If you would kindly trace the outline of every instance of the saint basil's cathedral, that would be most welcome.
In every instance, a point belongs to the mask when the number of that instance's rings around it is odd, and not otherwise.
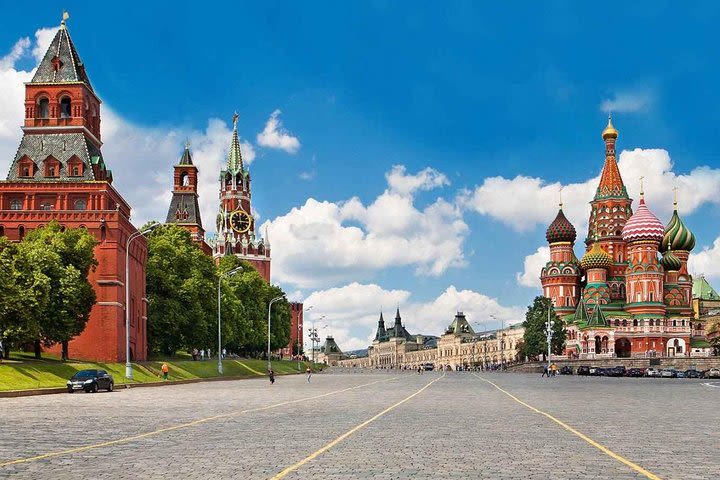
[[[84,227],[99,241],[94,251],[99,266],[87,277],[97,294],[85,331],[68,343],[71,358],[105,361],[125,361],[125,313],[128,309],[130,359],[143,361],[147,356],[147,312],[146,279],[147,242],[130,221],[131,207],[113,185],[113,175],[102,155],[100,99],[95,92],[63,20],[30,82],[25,84],[25,115],[22,138],[5,181],[0,181],[0,235],[14,241],[22,240],[27,231],[41,227],[54,220],[64,227]],[[231,254],[249,262],[266,281],[270,281],[271,252],[267,236],[263,239],[256,235],[251,203],[250,174],[242,160],[235,115],[226,169],[220,172],[220,210],[217,221],[217,238],[207,244],[198,201],[198,168],[193,163],[189,144],[174,167],[172,198],[165,223],[178,225],[189,231],[193,240],[202,251],[219,261],[220,257]],[[291,341],[281,353],[289,355],[295,342],[302,341],[302,303],[291,303]],[[126,302],[125,285],[129,280],[130,288]],[[59,345],[49,350],[59,354]],[[125,275],[126,259],[129,276]]]
[[[552,300],[555,312],[566,322],[565,354],[573,358],[656,356],[689,356],[692,336],[702,336],[702,325],[693,325],[692,292],[693,280],[687,269],[689,253],[695,246],[695,238],[677,213],[677,198],[672,216],[666,226],[654,215],[645,201],[643,187],[635,213],[618,168],[615,146],[618,134],[610,119],[602,135],[605,145],[605,161],[596,193],[591,205],[585,255],[579,261],[574,253],[576,230],[564,215],[561,202],[559,212],[546,231],[551,257],[541,272],[543,295]]]

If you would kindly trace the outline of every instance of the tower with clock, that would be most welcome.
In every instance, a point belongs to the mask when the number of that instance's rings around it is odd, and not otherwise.
[[[234,255],[251,263],[266,281],[270,281],[271,252],[267,234],[262,238],[256,231],[256,225],[252,213],[251,196],[251,176],[243,162],[237,130],[237,123],[238,117],[236,113],[233,117],[233,132],[226,166],[219,174],[220,197],[220,206],[216,221],[217,234],[213,246],[213,257],[218,261],[224,255]]]

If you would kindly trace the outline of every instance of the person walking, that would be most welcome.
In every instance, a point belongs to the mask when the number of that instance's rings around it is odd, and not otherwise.
[[[0,362],[1,364],[4,358],[4,349],[2,340],[0,338]]]
[[[211,349],[208,348],[207,351],[207,355],[209,361],[212,358],[211,353]]]
[[[226,355],[226,353],[227,353],[225,348],[223,348],[222,351],[222,359],[225,359]]]
[[[168,363],[163,363],[161,370],[163,374],[163,380],[168,380],[169,370],[169,366],[166,364]]]
[[[548,376],[547,377],[549,378],[549,370],[547,365],[546,364],[543,368],[543,373],[540,378]]]
[[[205,357],[205,351],[206,350],[202,349],[200,351],[200,357],[201,361],[204,361]]]
[[[274,384],[275,380],[274,371],[271,369],[269,369],[268,372],[268,374],[271,385]]]
[[[310,383],[312,373],[312,369],[309,366],[306,368],[307,382]]]
[[[554,363],[552,363],[550,369],[551,367],[551,372],[553,377],[556,376],[557,372],[557,365]]]

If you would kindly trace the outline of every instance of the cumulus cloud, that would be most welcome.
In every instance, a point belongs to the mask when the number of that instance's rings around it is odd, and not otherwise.
[[[413,175],[408,175],[405,166],[401,165],[394,165],[390,171],[386,174],[386,178],[390,191],[403,195],[411,195],[417,191],[421,190],[425,191],[433,189],[451,184],[445,175],[432,168],[428,167]]]
[[[487,216],[520,232],[531,231],[539,225],[547,226],[556,215],[560,186],[564,187],[562,193],[565,214],[578,230],[578,238],[585,238],[589,213],[588,202],[592,200],[599,182],[599,170],[598,175],[584,182],[564,184],[558,182],[550,183],[541,178],[518,175],[514,178],[490,177],[472,191],[464,191],[459,198],[459,203],[466,208]],[[690,214],[705,203],[720,205],[720,169],[703,166],[698,167],[687,173],[674,173],[670,156],[665,149],[637,149],[621,151],[618,164],[630,197],[638,200],[640,186],[639,177],[644,176],[646,201],[653,212],[663,221],[668,221],[672,211],[673,187],[678,186],[680,199],[679,210],[680,214]],[[602,162],[598,161],[598,170],[602,169]]]
[[[257,134],[257,141],[258,145],[269,148],[282,150],[292,154],[296,153],[301,148],[300,140],[285,129],[280,118],[281,111],[277,109],[272,113],[267,121],[263,131]]]
[[[336,203],[309,198],[302,207],[294,208],[288,213],[264,224],[263,228],[267,227],[273,247],[274,275],[278,281],[291,283],[301,288],[314,288],[358,278],[369,278],[378,270],[389,267],[412,266],[419,275],[440,275],[449,268],[464,266],[463,243],[469,231],[457,206],[440,198],[425,207],[417,207],[414,196],[395,192],[389,188],[368,205],[363,204],[358,198]]]
[[[617,92],[610,98],[604,99],[600,106],[601,111],[608,113],[628,113],[642,111],[647,109],[652,105],[654,98],[651,92],[647,91],[639,91],[635,92]]]
[[[362,284],[354,282],[343,286],[314,292],[304,300],[304,305],[313,305],[314,308],[306,313],[305,322],[306,332],[310,330],[313,319],[323,342],[326,334],[332,334],[342,350],[353,350],[367,347],[373,340],[381,307],[383,311],[386,327],[392,326],[397,306],[399,306],[403,324],[412,334],[440,335],[451,322],[457,310],[463,312],[476,330],[492,329],[520,322],[524,319],[524,309],[520,307],[510,307],[501,305],[498,300],[471,290],[459,290],[454,286],[450,286],[436,297],[426,302],[412,300],[410,291],[402,290],[387,290],[375,284]]]
[[[688,269],[692,275],[704,275],[708,278],[716,279],[720,279],[720,237],[717,237],[711,246],[705,246],[701,251],[691,254],[688,263]]]
[[[540,275],[540,271],[550,259],[550,249],[546,246],[541,246],[533,253],[524,258],[524,271],[516,273],[516,280],[519,285],[532,288],[541,288]]]

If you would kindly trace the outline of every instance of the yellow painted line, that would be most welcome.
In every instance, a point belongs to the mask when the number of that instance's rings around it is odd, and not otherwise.
[[[445,372],[443,375],[431,381],[419,390],[400,401],[396,403],[369,419],[341,435],[326,445],[297,463],[286,468],[270,479],[272,480],[279,480],[316,458],[328,450],[332,448],[353,434],[399,406],[403,404],[421,393],[431,385],[445,376]]]
[[[248,370],[255,374],[262,376],[266,375],[265,374],[254,369],[245,364],[245,363],[235,360],[236,362]]]
[[[23,458],[2,462],[0,464],[0,468],[23,463],[28,463],[53,457],[62,456],[104,447],[127,443],[168,432],[191,427],[206,423],[215,420],[232,417],[244,414],[268,410],[279,407],[313,400],[361,388],[379,383],[389,382],[401,377],[395,377],[387,379],[380,380],[347,388],[313,396],[245,410],[231,412],[212,416],[185,423],[172,426],[132,436],[104,442],[52,452],[31,457]]]
[[[493,382],[483,377],[473,373],[473,375],[494,387],[520,404],[534,412],[543,416],[551,420],[566,430],[572,433],[612,458],[622,463],[649,479],[654,480],[661,480],[661,477],[658,476],[629,460],[614,452],[608,448],[553,416],[534,407],[521,400],[509,392],[505,390]]]

